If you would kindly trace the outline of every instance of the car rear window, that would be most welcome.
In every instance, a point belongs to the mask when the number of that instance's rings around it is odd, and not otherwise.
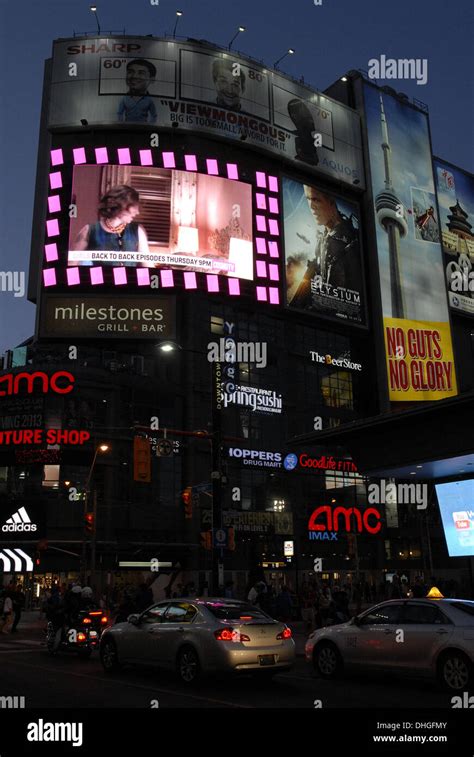
[[[206,608],[218,619],[233,620],[248,620],[267,621],[271,618],[253,605],[232,604],[212,602],[205,603]]]
[[[451,606],[471,616],[474,616],[474,602],[467,602],[455,601],[450,603]]]

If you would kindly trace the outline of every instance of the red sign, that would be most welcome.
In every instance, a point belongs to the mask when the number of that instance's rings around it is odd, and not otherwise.
[[[299,457],[299,463],[302,468],[317,468],[327,470],[333,470],[349,472],[357,472],[357,467],[351,460],[335,459],[331,456],[322,455],[318,458],[310,458],[307,453],[302,453]]]
[[[380,513],[375,507],[370,507],[362,512],[359,508],[353,507],[347,508],[340,506],[333,508],[328,505],[318,507],[314,510],[309,520],[308,527],[309,531],[319,531],[338,532],[340,530],[340,518],[342,515],[343,521],[343,526],[342,530],[349,532],[353,531],[351,520],[354,517],[357,527],[358,534],[364,530],[371,534],[375,534],[379,532],[382,526],[380,519],[381,517]],[[370,522],[371,515],[375,522]]]
[[[40,385],[43,395],[50,391],[60,394],[67,394],[72,391],[75,380],[74,376],[68,371],[58,371],[50,376],[40,370],[32,373],[23,372],[16,374],[7,374],[0,377],[0,396],[15,395],[24,393],[31,394],[34,392],[36,381],[36,386]],[[61,384],[57,383],[62,379]]]
[[[49,429],[45,431],[41,429],[22,429],[20,430],[14,430],[0,431],[0,444],[11,445],[19,445],[23,446],[30,445],[39,445],[44,442],[51,445],[61,444],[68,445],[82,445],[90,439],[90,432],[86,431],[71,429]]]

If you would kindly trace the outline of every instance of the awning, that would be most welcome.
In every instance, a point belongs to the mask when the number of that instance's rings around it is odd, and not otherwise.
[[[16,573],[33,572],[33,561],[31,557],[20,548],[4,548],[0,550],[0,571],[7,573]]]

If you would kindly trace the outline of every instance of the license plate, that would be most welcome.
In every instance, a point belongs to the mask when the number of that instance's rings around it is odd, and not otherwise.
[[[261,666],[274,665],[275,663],[275,656],[273,655],[263,655],[259,656],[259,662]]]

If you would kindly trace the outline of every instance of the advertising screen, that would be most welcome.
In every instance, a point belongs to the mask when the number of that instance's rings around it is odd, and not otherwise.
[[[60,40],[54,44],[49,119],[49,127],[78,125],[84,119],[91,126],[98,124],[136,124],[158,129],[175,126],[182,130],[212,135],[259,148],[315,172],[363,188],[364,178],[359,116],[355,111],[254,61],[195,41],[162,40],[144,37],[96,38]]]
[[[434,160],[436,174],[437,192],[440,216],[442,246],[444,254],[445,270],[449,302],[452,309],[461,314],[474,316],[474,176],[466,173],[441,161]]]
[[[451,557],[474,556],[474,479],[449,483],[437,484],[436,489],[438,500],[448,552]]]
[[[68,266],[104,265],[154,268],[158,267],[205,272],[253,280],[252,197],[251,185],[215,176],[154,167],[102,165],[80,165],[73,168],[72,202],[77,212],[71,219],[69,233]]]
[[[365,103],[376,230],[389,394],[391,401],[430,401],[456,395],[457,389],[435,192],[427,114],[373,88],[365,85]]]
[[[361,257],[358,207],[352,203],[328,193],[312,184],[304,184],[285,177],[282,182],[283,194],[286,276],[286,303],[288,307],[365,325],[365,310],[363,292],[363,275]]]

